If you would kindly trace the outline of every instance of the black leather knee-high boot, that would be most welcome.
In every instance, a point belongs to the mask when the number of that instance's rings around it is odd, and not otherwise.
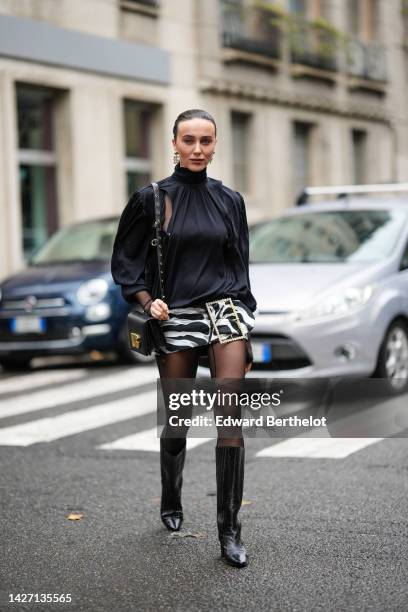
[[[182,476],[185,460],[186,450],[186,440],[184,440],[184,445],[177,454],[172,454],[164,448],[165,441],[162,437],[160,440],[160,459],[162,488],[161,505],[160,512],[163,523],[170,531],[179,531],[183,520],[183,512],[181,502],[181,492],[183,479]]]
[[[245,447],[219,446],[215,447],[216,459],[217,503],[217,522],[219,538],[221,546],[221,556],[226,563],[238,567],[242,567],[248,565],[248,557],[240,538],[241,525],[237,517],[242,502],[244,475]]]

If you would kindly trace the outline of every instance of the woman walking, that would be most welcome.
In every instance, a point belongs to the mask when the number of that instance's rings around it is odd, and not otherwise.
[[[248,270],[248,230],[244,200],[240,194],[207,175],[207,166],[212,160],[217,142],[215,121],[207,111],[192,109],[181,113],[176,119],[173,130],[174,173],[158,182],[161,208],[161,238],[164,255],[164,281],[166,302],[158,297],[159,277],[155,249],[151,244],[154,215],[154,197],[152,185],[145,186],[132,195],[121,216],[112,254],[112,276],[121,289],[125,301],[142,303],[143,309],[161,322],[165,344],[154,352],[161,379],[196,377],[199,356],[204,350],[207,354],[212,378],[243,379],[253,363],[249,334],[255,325],[254,314],[257,304],[251,292]],[[245,448],[241,430],[237,427],[236,434],[225,436],[220,426],[215,450],[217,494],[217,525],[223,561],[239,568],[248,564],[248,556],[240,537],[241,527],[238,515],[242,500],[244,475]],[[186,449],[185,431],[177,438],[167,423],[160,437],[160,456],[162,491],[160,512],[163,523],[171,531],[179,530],[184,519],[181,498],[182,478]],[[217,411],[222,412],[225,408],[218,406]]]

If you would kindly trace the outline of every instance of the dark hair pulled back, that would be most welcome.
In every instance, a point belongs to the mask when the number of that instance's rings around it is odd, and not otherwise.
[[[204,110],[200,109],[189,109],[179,114],[175,121],[173,128],[173,134],[176,141],[177,135],[178,125],[180,122],[196,118],[204,119],[212,122],[215,128],[215,136],[217,130],[215,121],[211,114]]]

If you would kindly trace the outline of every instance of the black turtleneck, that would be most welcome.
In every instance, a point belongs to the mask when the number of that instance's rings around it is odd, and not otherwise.
[[[239,298],[252,313],[256,308],[256,301],[251,292],[248,270],[248,231],[244,200],[240,194],[223,185],[222,182],[208,177],[206,169],[194,171],[177,164],[172,175],[159,181],[162,223],[165,216],[165,193],[169,196],[172,206],[172,214],[165,231],[161,230],[164,262],[165,300],[169,308],[192,306],[223,297]],[[148,292],[154,297],[160,297],[157,268],[157,250],[149,245],[153,236],[154,208],[153,188],[149,184],[132,195],[121,215],[112,253],[111,270],[115,283],[121,286],[123,298],[130,303],[138,302],[134,294],[143,290]]]
[[[206,167],[202,170],[197,171],[193,171],[185,167],[181,167],[179,162],[175,167],[172,177],[177,180],[186,184],[192,185],[201,183],[207,181],[207,171]]]

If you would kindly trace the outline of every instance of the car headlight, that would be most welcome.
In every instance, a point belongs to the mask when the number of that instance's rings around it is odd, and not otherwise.
[[[77,292],[77,298],[79,302],[83,305],[92,305],[97,303],[101,301],[106,295],[108,291],[108,283],[103,279],[93,279],[82,283]]]
[[[300,321],[316,318],[331,316],[345,315],[352,311],[357,309],[366,304],[372,295],[374,290],[374,285],[369,285],[360,288],[356,287],[347,288],[341,292],[327,296],[317,303],[303,310],[300,310],[295,313],[295,320]]]
[[[95,304],[87,307],[85,312],[87,320],[92,321],[99,321],[107,319],[111,314],[111,309],[108,303],[102,303]]]

